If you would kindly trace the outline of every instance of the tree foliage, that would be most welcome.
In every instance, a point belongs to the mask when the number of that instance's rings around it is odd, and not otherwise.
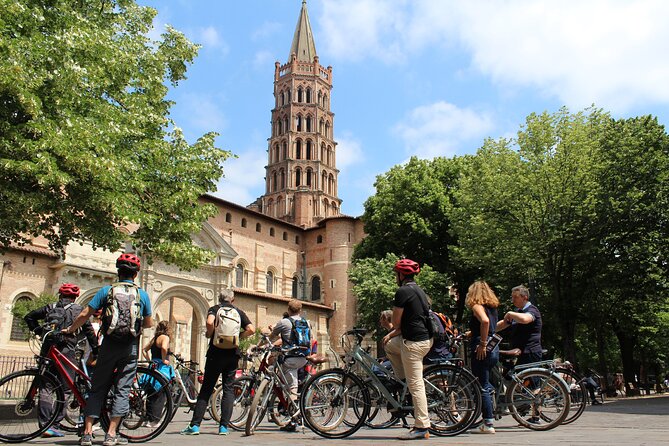
[[[24,318],[27,314],[34,310],[41,308],[47,305],[58,301],[58,297],[54,294],[43,292],[35,299],[20,299],[13,305],[11,310],[12,316],[18,320],[21,327],[27,331],[28,327],[25,323]]]
[[[394,296],[398,287],[393,268],[399,257],[389,252],[383,259],[366,258],[354,260],[352,267],[349,271],[349,277],[353,284],[353,290],[357,297],[358,316],[357,324],[371,331],[376,330],[375,337],[380,340],[384,334],[379,328],[379,316],[382,311],[392,309]],[[428,265],[422,264],[420,273],[416,277],[416,281],[432,299],[432,306],[436,311],[448,312],[453,308],[448,295],[449,278],[444,274],[437,272]]]
[[[12,243],[23,244],[38,236],[46,237],[52,249],[61,253],[69,242],[88,240],[96,247],[116,250],[128,237],[142,254],[150,257],[155,255],[184,268],[190,268],[206,260],[209,254],[191,243],[190,234],[200,231],[201,223],[214,213],[214,208],[198,204],[201,195],[215,189],[215,183],[222,174],[222,163],[230,154],[214,147],[215,133],[206,133],[191,145],[168,116],[172,102],[167,99],[168,86],[176,86],[197,54],[198,46],[188,41],[183,34],[169,27],[158,42],[147,37],[157,11],[128,0],[0,0],[0,182],[0,247],[7,249]]]

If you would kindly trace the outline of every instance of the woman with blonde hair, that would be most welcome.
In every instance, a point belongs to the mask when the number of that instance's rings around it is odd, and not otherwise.
[[[499,350],[497,346],[488,353],[486,346],[489,338],[494,334],[498,318],[497,308],[499,304],[499,300],[488,284],[484,281],[476,281],[469,287],[465,302],[466,306],[472,310],[472,314],[469,325],[471,345],[471,370],[478,379],[482,389],[482,408],[484,423],[474,432],[489,434],[494,434],[493,420],[492,395],[494,388],[490,382],[490,372],[499,360]]]

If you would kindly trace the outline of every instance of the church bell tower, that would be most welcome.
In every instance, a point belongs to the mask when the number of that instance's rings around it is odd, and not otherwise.
[[[332,83],[332,67],[325,68],[319,63],[305,0],[303,0],[287,63],[275,62],[274,91],[275,105],[271,112],[271,135],[268,141],[268,161],[266,167],[266,190],[259,203],[261,213],[287,221],[302,227],[311,227],[323,218],[340,214],[341,201],[337,193],[336,143],[333,138],[333,127],[334,115],[330,110]]]

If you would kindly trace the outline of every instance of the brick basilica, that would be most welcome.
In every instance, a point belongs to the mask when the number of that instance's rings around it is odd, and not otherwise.
[[[347,274],[354,245],[365,236],[361,219],[342,214],[337,191],[336,143],[333,136],[334,115],[330,109],[333,68],[321,66],[317,54],[306,5],[303,1],[286,64],[276,63],[274,69],[274,107],[271,111],[272,127],[268,140],[265,193],[248,207],[208,195],[200,198],[203,203],[210,203],[218,207],[218,214],[204,223],[200,233],[192,235],[193,243],[211,250],[216,254],[209,264],[188,272],[159,261],[142,269],[137,281],[150,294],[155,320],[169,320],[174,332],[171,350],[203,364],[207,343],[203,335],[207,309],[216,303],[218,292],[224,288],[232,288],[236,294],[235,304],[245,311],[257,328],[276,323],[281,317],[291,296],[304,300],[303,311],[316,330],[321,352],[326,352],[331,342],[337,342],[341,333],[355,324],[356,303]],[[3,355],[30,356],[26,335],[11,315],[11,308],[17,301],[36,298],[42,292],[56,293],[61,283],[71,282],[81,286],[82,293],[77,302],[85,305],[99,289],[115,279],[115,260],[120,252],[94,251],[90,244],[71,243],[62,257],[49,250],[44,240],[35,239],[32,244],[11,250],[0,257],[0,346]],[[151,330],[146,330],[143,337],[152,336]]]

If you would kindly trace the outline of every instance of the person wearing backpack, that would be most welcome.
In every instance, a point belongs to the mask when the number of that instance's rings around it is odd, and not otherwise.
[[[298,370],[307,365],[307,356],[309,356],[313,339],[311,325],[308,320],[301,315],[302,309],[302,302],[296,299],[291,299],[288,304],[288,317],[284,317],[280,321],[276,323],[271,332],[270,339],[273,342],[280,340],[283,347],[301,347],[301,349],[286,356],[282,365],[281,365],[289,387],[291,391],[291,397],[296,400],[299,383],[298,376]],[[293,432],[297,430],[297,424],[292,421],[281,428],[282,431]]]
[[[396,262],[394,269],[398,286],[393,303],[392,330],[383,339],[384,349],[392,364],[394,373],[397,378],[406,380],[414,405],[414,427],[407,434],[401,435],[398,439],[407,440],[428,439],[429,433],[430,421],[423,377],[423,359],[429,351],[433,342],[434,329],[429,314],[429,307],[425,293],[415,282],[414,276],[420,272],[420,267],[418,263],[409,259],[401,259]]]
[[[454,334],[453,325],[449,317],[442,313],[435,312],[431,309],[429,311],[430,315],[436,322],[437,331],[434,335],[433,345],[428,353],[424,358],[423,362],[427,365],[441,363],[449,360],[453,358],[453,354],[450,350],[450,341]],[[428,296],[428,304],[431,308],[432,304],[430,296]]]
[[[80,289],[76,284],[65,283],[60,286],[58,293],[59,299],[55,304],[50,304],[30,312],[23,318],[29,329],[39,336],[43,336],[47,330],[53,329],[54,336],[48,336],[44,341],[41,348],[40,355],[45,357],[52,345],[56,346],[65,356],[76,364],[76,347],[81,335],[85,335],[90,347],[92,356],[98,355],[97,339],[92,326],[89,322],[83,325],[79,335],[61,335],[60,331],[71,324],[74,319],[81,311],[83,307],[73,302],[80,295]],[[40,389],[39,420],[42,425],[50,418],[50,410],[52,406],[50,389]],[[53,426],[41,435],[46,438],[55,437],[64,437],[63,433],[58,429],[60,422],[64,417],[66,408],[63,406],[63,412],[58,415]],[[52,371],[54,375],[60,378],[67,399],[70,393],[69,387],[65,383],[62,377],[52,366]],[[72,369],[65,369],[72,379],[73,373]],[[39,321],[45,321],[46,326],[40,325]]]
[[[85,417],[84,430],[80,442],[81,446],[91,446],[94,421],[99,417],[109,390],[113,386],[113,399],[110,414],[110,424],[102,446],[111,446],[127,443],[127,439],[117,435],[117,428],[122,418],[129,413],[129,394],[136,372],[139,349],[139,338],[143,328],[149,328],[153,325],[150,300],[147,292],[134,283],[141,266],[140,259],[135,254],[125,253],[119,256],[116,262],[118,281],[101,288],[69,327],[64,330],[65,334],[74,332],[98,310],[102,310],[101,332],[105,336],[100,347],[100,351],[84,413]]]
[[[234,404],[234,393],[233,386],[235,375],[241,355],[239,349],[239,339],[254,335],[255,329],[245,312],[233,305],[234,301],[234,291],[225,288],[219,295],[219,304],[209,308],[206,321],[206,336],[210,339],[206,357],[203,380],[190,424],[179,433],[183,435],[199,435],[201,423],[218,379],[222,375],[223,396],[221,402],[221,414],[218,435],[228,435],[228,427]]]

